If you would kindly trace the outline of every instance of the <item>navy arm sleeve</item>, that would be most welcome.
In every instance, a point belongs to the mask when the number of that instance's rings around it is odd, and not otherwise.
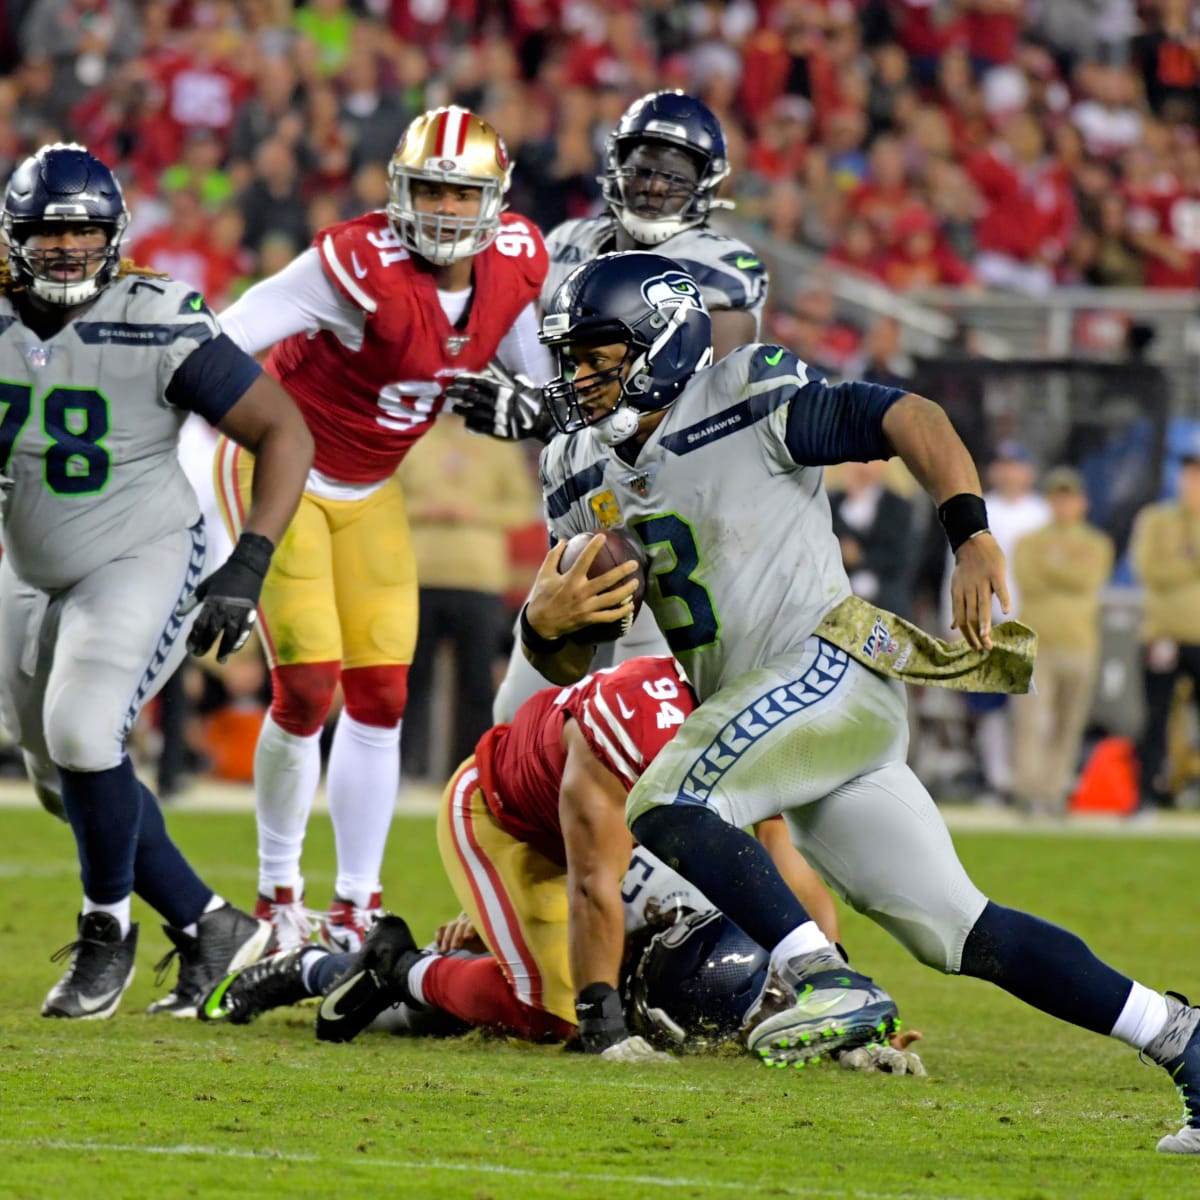
[[[224,333],[198,346],[176,369],[166,389],[166,399],[172,406],[197,413],[215,427],[261,374],[261,367]]]
[[[850,461],[868,461],[890,457],[893,451],[882,430],[883,416],[906,392],[902,389],[858,381],[847,381],[832,386],[822,381],[811,381],[796,390],[790,402],[784,441],[793,460],[800,465],[815,466]]]

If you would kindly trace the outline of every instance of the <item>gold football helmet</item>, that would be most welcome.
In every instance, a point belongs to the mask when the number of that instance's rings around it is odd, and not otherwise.
[[[413,120],[400,139],[389,165],[389,200],[386,211],[392,226],[408,250],[435,264],[444,265],[481,253],[495,239],[500,227],[500,215],[511,178],[511,165],[503,140],[487,122],[465,108],[450,106],[429,111]],[[410,185],[414,179],[471,186],[482,191],[477,215],[455,216],[414,210]]]

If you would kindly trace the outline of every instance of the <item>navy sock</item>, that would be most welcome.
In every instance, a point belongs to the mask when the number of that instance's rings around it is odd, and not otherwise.
[[[721,819],[714,811],[695,805],[677,804],[656,807],[639,816],[632,826],[634,838],[702,891],[709,900],[760,945],[770,950],[810,916],[776,870],[767,850],[753,836]]]
[[[183,928],[198,920],[214,893],[198,875],[169,836],[160,807],[154,795],[146,785],[138,782],[142,800],[141,817],[134,867],[134,880],[136,893],[159,913],[174,928]]]
[[[323,954],[314,962],[309,970],[308,983],[310,995],[324,995],[341,979],[356,970],[358,966],[358,952],[352,953],[333,953]]]
[[[1104,1035],[1110,1035],[1130,993],[1133,982],[1098,959],[1078,936],[1029,914],[989,902],[964,943],[960,973],[994,983],[1030,1005],[1057,1018]]]
[[[125,757],[118,766],[103,771],[85,772],[59,768],[63,805],[76,839],[84,894],[92,901],[103,904],[117,903],[134,891],[134,863],[141,817],[142,797],[129,757]]]

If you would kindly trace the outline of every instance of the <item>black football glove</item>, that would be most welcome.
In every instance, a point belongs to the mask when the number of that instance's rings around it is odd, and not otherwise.
[[[499,362],[492,362],[483,373],[460,373],[445,387],[451,410],[463,416],[468,429],[502,440],[536,439],[544,443],[549,441],[556,432],[552,419],[544,407],[541,389],[523,376],[511,374]]]
[[[274,548],[269,539],[255,533],[243,533],[227,561],[199,584],[194,593],[177,609],[177,615],[184,616],[202,602],[202,606],[188,635],[187,644],[189,651],[197,656],[205,654],[220,635],[217,662],[224,663],[229,655],[243,646],[255,625],[257,603]]]

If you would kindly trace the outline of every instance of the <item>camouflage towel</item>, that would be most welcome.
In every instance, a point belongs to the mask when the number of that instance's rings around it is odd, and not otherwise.
[[[1035,631],[1013,619],[992,627],[993,650],[972,649],[965,640],[950,643],[935,637],[909,622],[852,595],[828,613],[814,632],[842,649],[866,667],[915,685],[942,687],[961,691],[1021,694],[1029,692],[1038,639]]]

